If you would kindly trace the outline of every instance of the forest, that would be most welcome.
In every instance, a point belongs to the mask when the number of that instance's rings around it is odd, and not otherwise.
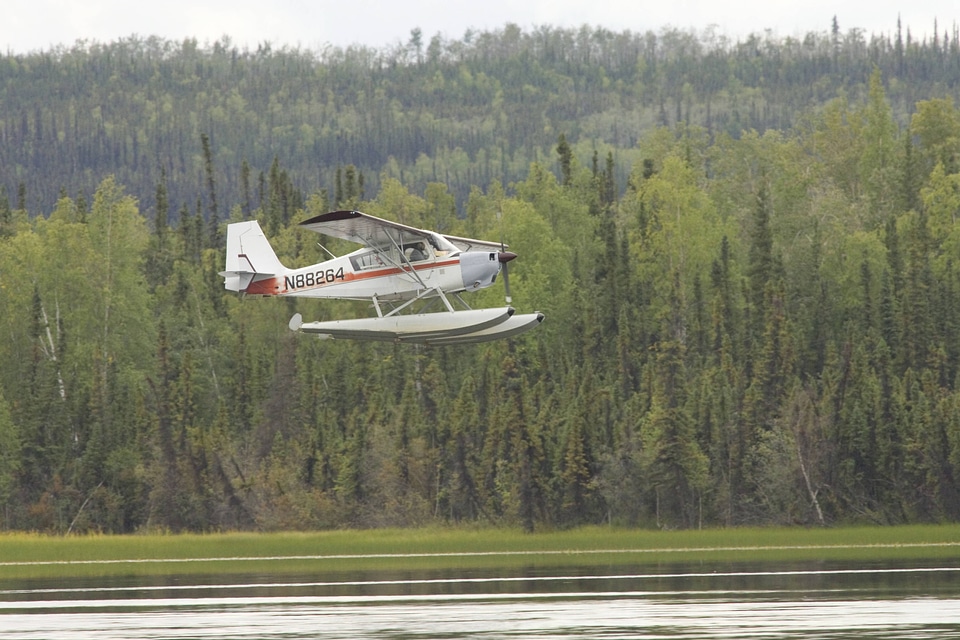
[[[449,41],[412,31],[409,43],[389,50],[235,49],[227,38],[209,45],[138,38],[0,58],[0,529],[57,533],[322,529],[481,524],[535,530],[601,523],[656,528],[756,525],[885,524],[960,521],[960,109],[960,40],[956,29],[919,42],[898,24],[890,37],[842,31],[834,20],[830,30],[801,40],[758,35],[734,43],[709,32],[614,33],[598,29],[505,28]],[[296,311],[316,321],[370,314],[365,303],[240,297],[223,289],[225,224],[257,217],[287,266],[322,261],[325,252],[297,222],[336,208],[348,208],[455,235],[506,241],[520,257],[510,265],[513,307],[547,314],[543,325],[521,337],[479,345],[436,347],[324,340],[290,332],[286,322]],[[503,305],[500,286],[470,295],[474,307]],[[356,246],[320,237],[338,255]]]

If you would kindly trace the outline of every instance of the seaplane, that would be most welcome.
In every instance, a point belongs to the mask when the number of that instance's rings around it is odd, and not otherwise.
[[[504,244],[443,234],[401,224],[356,211],[341,210],[315,216],[298,224],[304,229],[361,245],[359,249],[338,257],[321,245],[331,259],[304,268],[286,268],[280,261],[256,220],[228,224],[225,272],[221,272],[225,289],[247,295],[316,298],[370,301],[376,315],[363,318],[305,322],[299,312],[288,322],[291,330],[328,339],[352,339],[440,345],[477,343],[519,335],[541,324],[543,313],[517,314],[511,305],[507,264],[516,257]],[[473,310],[461,296],[493,285],[502,270],[507,306]]]

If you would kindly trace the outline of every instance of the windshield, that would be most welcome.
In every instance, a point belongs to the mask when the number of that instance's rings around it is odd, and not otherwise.
[[[439,234],[430,231],[429,235],[430,243],[434,248],[438,256],[439,255],[447,255],[457,253],[459,250],[454,244]]]

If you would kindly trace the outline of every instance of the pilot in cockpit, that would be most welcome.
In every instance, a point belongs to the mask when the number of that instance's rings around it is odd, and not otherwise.
[[[421,241],[410,245],[407,245],[404,251],[405,256],[409,262],[413,262],[425,260],[427,257],[424,252],[424,245]]]

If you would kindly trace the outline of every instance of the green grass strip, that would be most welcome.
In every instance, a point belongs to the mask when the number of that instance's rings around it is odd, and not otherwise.
[[[300,533],[153,534],[122,536],[78,536],[58,537],[18,533],[0,535],[0,580],[33,578],[248,573],[286,573],[429,570],[459,570],[590,565],[649,565],[682,563],[828,561],[935,560],[960,559],[960,525],[869,527],[825,529],[760,529],[740,528],[693,531],[658,531],[596,527],[532,534],[500,529],[442,529],[335,531]]]

